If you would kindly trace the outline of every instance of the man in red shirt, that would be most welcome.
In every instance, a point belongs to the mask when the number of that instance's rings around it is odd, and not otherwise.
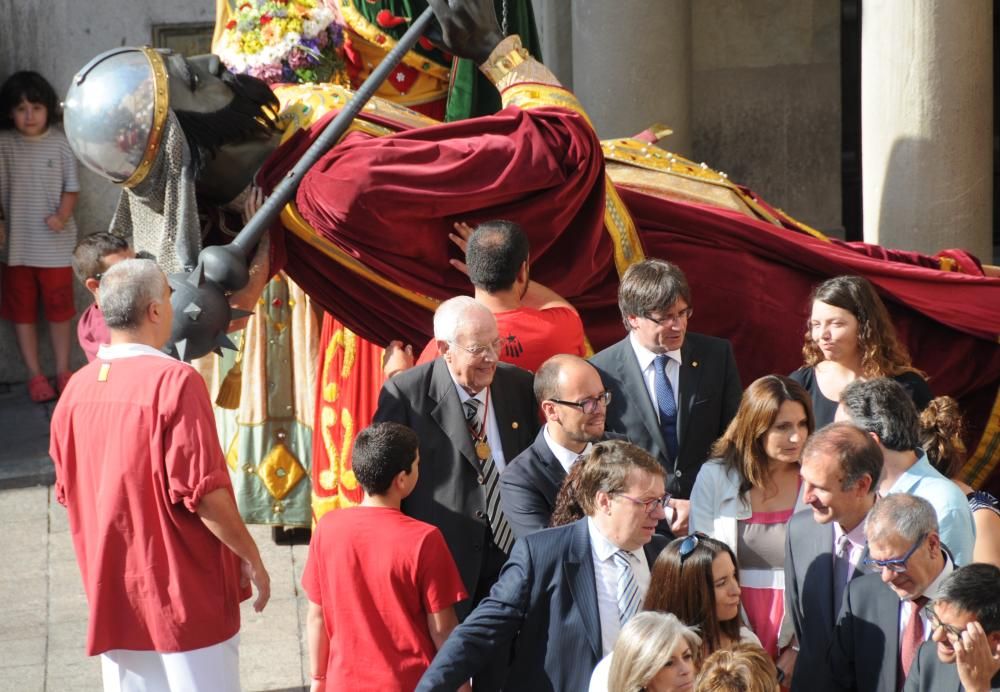
[[[510,221],[496,220],[482,223],[474,230],[466,224],[455,223],[455,233],[449,237],[465,252],[466,263],[452,259],[451,264],[467,274],[475,289],[474,298],[494,312],[502,344],[498,359],[533,372],[552,355],[566,353],[583,357],[587,354],[582,322],[575,308],[559,294],[529,278],[529,246],[527,237],[519,225]],[[389,360],[400,343],[394,341],[387,350],[386,376],[412,366],[412,358],[405,358],[410,349],[398,349],[396,359]],[[436,340],[431,340],[420,354],[416,364],[429,363],[439,355]]]
[[[400,502],[411,493],[419,478],[419,459],[417,434],[404,425],[389,422],[372,425],[358,434],[352,453],[353,470],[365,493],[361,506],[326,513],[320,520],[313,535],[302,581],[310,602],[307,629],[313,690],[390,690],[411,691],[457,623],[454,604],[468,597],[456,565],[438,528],[403,515]]]
[[[172,315],[170,288],[162,271],[150,260],[127,259],[117,263],[102,277],[97,297],[110,332],[110,344],[101,346],[95,360],[72,376],[53,414],[50,451],[56,469],[56,498],[65,506],[89,605],[87,654],[101,655],[105,690],[239,690],[238,637],[241,599],[250,596],[248,578],[258,587],[255,609],[261,611],[269,599],[269,579],[256,546],[238,514],[205,383],[193,368],[159,351],[169,339]]]

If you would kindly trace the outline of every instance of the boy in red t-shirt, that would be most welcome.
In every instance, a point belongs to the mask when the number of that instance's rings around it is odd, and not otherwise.
[[[400,504],[412,491],[419,479],[418,437],[410,428],[396,423],[380,423],[359,432],[352,451],[353,471],[365,493],[361,506],[328,513],[317,523],[301,583],[310,601],[307,625],[313,692],[325,690],[388,690],[413,691],[437,650],[458,623],[453,606],[468,597],[456,566],[439,529],[402,514]]]

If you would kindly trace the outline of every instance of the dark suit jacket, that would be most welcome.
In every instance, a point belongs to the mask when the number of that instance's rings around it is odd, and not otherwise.
[[[821,692],[834,689],[827,668],[827,654],[837,617],[834,607],[834,555],[833,550],[834,528],[832,523],[823,525],[816,523],[811,509],[798,512],[789,521],[786,531],[785,574],[785,608],[791,615],[800,648],[796,661],[792,685],[792,691]],[[855,569],[850,578],[855,579],[864,574],[863,570]]]
[[[508,675],[502,688],[522,692],[554,692],[586,690],[593,670],[603,655],[595,576],[587,518],[571,524],[534,533],[516,542],[511,555],[491,593],[450,636],[419,683],[417,690],[426,692],[452,690],[500,657],[509,657]],[[650,567],[666,543],[666,539],[655,535],[644,550]]]
[[[836,689],[863,692],[895,692],[896,686],[899,650],[899,617],[900,599],[890,587],[883,583],[879,574],[871,573],[852,580],[848,585],[829,651],[829,671]]]
[[[932,640],[922,645],[907,677],[903,692],[963,692],[955,664],[946,664],[941,662],[937,655],[936,645]],[[1000,673],[991,680],[991,690],[1000,690]]]
[[[558,493],[566,476],[565,471],[544,440],[544,426],[539,431],[534,442],[507,466],[501,477],[501,496],[504,512],[515,536],[519,538],[548,527]],[[627,439],[623,436],[612,433],[605,435],[604,439]]]
[[[407,515],[431,524],[440,529],[455,560],[468,592],[474,594],[479,580],[483,551],[491,540],[485,497],[479,466],[457,391],[443,359],[439,358],[431,362],[408,370],[387,381],[380,394],[374,422],[392,421],[404,424],[415,430],[419,439],[420,477],[414,490],[401,506]],[[490,401],[497,419],[505,459],[512,460],[532,442],[539,425],[531,372],[500,362],[491,387]],[[469,606],[467,602],[457,609],[461,617]]]
[[[613,396],[607,412],[606,429],[626,435],[631,441],[657,457],[667,471],[667,490],[677,497],[689,498],[698,470],[709,455],[711,445],[723,432],[737,411],[742,393],[742,387],[731,345],[727,340],[688,332],[681,349],[683,362],[679,376],[679,392],[675,394],[680,415],[678,459],[670,460],[655,411],[628,337],[593,356],[591,362],[599,371],[605,385]]]

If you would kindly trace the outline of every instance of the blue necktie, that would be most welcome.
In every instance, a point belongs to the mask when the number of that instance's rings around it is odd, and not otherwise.
[[[619,612],[619,625],[624,626],[638,610],[640,598],[638,591],[638,587],[631,562],[632,558],[631,554],[623,550],[619,550],[612,555],[617,568],[616,594]]]
[[[677,433],[677,409],[674,392],[669,379],[665,373],[666,364],[669,358],[666,354],[657,355],[654,362],[654,387],[659,415],[660,426],[671,462],[676,462],[678,450]]]

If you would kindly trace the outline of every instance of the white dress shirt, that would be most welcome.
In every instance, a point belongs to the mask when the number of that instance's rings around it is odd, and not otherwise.
[[[634,331],[630,333],[630,343],[634,352],[647,389],[647,393],[653,406],[654,411],[659,419],[659,409],[655,389],[655,360],[658,354],[652,352],[639,344]],[[679,383],[679,371],[683,361],[680,349],[666,352],[668,359],[665,365],[665,373],[674,393],[677,415],[678,444],[680,443],[681,413]]]
[[[613,557],[620,549],[601,533],[592,518],[587,518],[591,544],[591,552],[595,572],[598,608],[601,631],[603,654],[606,655],[612,651],[620,629],[617,593],[618,569]],[[650,569],[644,552],[642,548],[630,552],[634,559],[631,562],[640,599],[644,599],[650,583]]]
[[[549,449],[567,474],[580,456],[588,454],[593,444],[588,442],[583,451],[578,453],[564,447],[553,440],[549,433],[547,425],[543,428],[543,437]]]
[[[488,401],[488,408],[486,408],[486,440],[490,447],[491,453],[498,472],[502,472],[506,465],[498,424],[496,419],[494,402],[489,394],[490,388],[485,388],[472,397],[457,381],[449,367],[448,371],[454,383],[464,410],[464,403],[472,398],[479,400],[482,407],[486,407]]]

